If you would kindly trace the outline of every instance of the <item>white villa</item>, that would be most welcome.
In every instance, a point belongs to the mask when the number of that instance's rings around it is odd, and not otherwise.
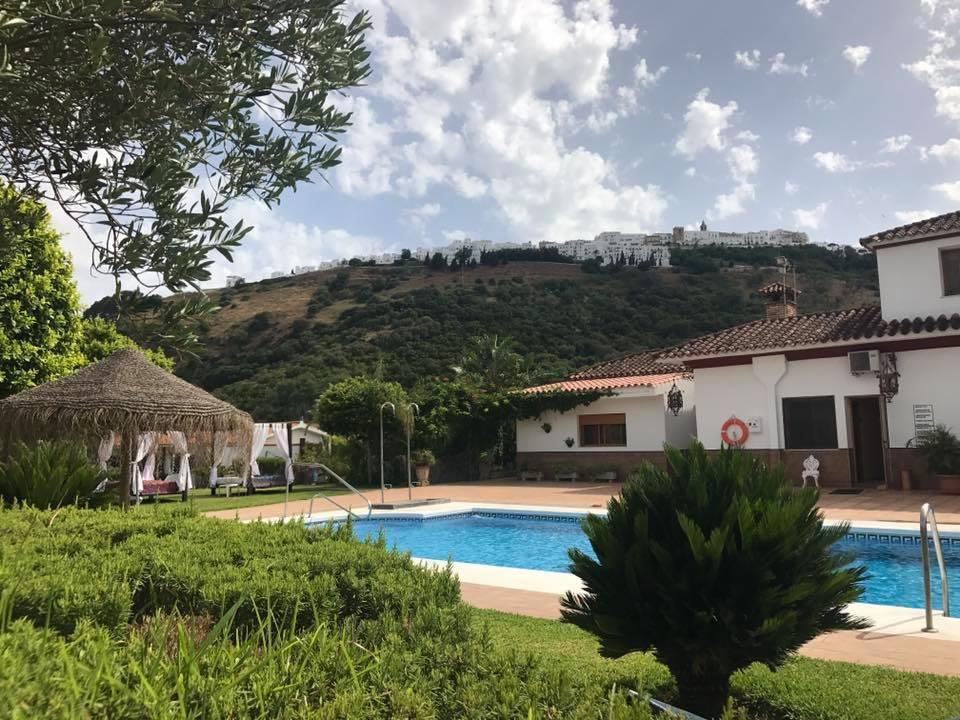
[[[566,413],[520,422],[517,429],[518,465],[550,474],[556,466],[582,463],[617,466],[621,477],[644,459],[658,459],[656,450],[664,438],[682,447],[695,436],[710,450],[730,441],[787,467],[788,477],[799,479],[802,460],[812,454],[821,462],[821,483],[827,486],[900,486],[903,471],[910,471],[914,488],[938,489],[913,458],[912,440],[937,423],[960,429],[960,211],[871,235],[860,242],[877,255],[881,304],[808,315],[798,315],[793,289],[777,283],[762,289],[768,304],[767,317],[714,333],[667,350],[633,356],[590,368],[572,377],[567,385],[586,375],[614,395]],[[683,408],[675,420],[666,408],[663,374],[682,375],[676,385],[684,394]],[[592,416],[602,416],[617,429],[597,434],[592,428]],[[652,414],[650,397],[659,397],[664,412]],[[540,427],[545,421],[553,427],[549,434]],[[575,438],[570,448],[564,438]]]

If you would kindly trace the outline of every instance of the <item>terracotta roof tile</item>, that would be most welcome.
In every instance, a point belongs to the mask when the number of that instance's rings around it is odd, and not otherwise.
[[[685,370],[679,362],[674,367],[658,361],[661,351],[636,353],[612,360],[602,362],[578,371],[569,376],[569,380],[575,380],[609,378],[618,378],[632,376],[641,376],[651,374],[658,375],[667,372],[681,372]]]
[[[593,391],[603,391],[634,387],[653,387],[675,382],[676,380],[691,377],[691,373],[679,372],[662,374],[573,380],[569,380],[535,387],[528,388],[523,392],[530,393]]]
[[[946,315],[910,318],[887,321],[882,318],[880,306],[872,305],[852,309],[777,319],[753,321],[698,338],[662,352],[659,356],[665,363],[680,361],[686,358],[739,354],[775,349],[824,345],[875,338],[960,330],[960,314]]]
[[[960,211],[953,212],[897,227],[862,238],[860,242],[865,247],[872,249],[885,246],[955,234],[960,236]]]

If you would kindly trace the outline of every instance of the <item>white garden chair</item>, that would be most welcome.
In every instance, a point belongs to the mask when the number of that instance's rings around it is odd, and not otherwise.
[[[820,462],[815,456],[811,454],[803,462],[803,468],[801,472],[803,487],[806,487],[809,479],[812,479],[816,488],[820,488],[819,482],[820,472]]]

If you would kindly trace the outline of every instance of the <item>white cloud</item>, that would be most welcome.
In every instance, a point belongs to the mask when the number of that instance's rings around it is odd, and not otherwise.
[[[697,173],[697,171],[695,167],[689,167],[684,171],[686,176],[691,178],[696,177]]]
[[[859,164],[851,160],[841,153],[833,152],[816,152],[813,156],[814,161],[818,167],[830,173],[846,173],[853,172],[857,168]]]
[[[755,151],[748,145],[739,145],[731,148],[728,155],[728,163],[730,167],[733,178],[739,182],[743,182],[758,171],[758,162]]]
[[[344,191],[357,194],[367,189],[418,198],[438,187],[451,187],[466,198],[487,198],[506,224],[506,231],[534,239],[594,234],[598,226],[658,227],[668,206],[665,193],[656,185],[621,183],[615,163],[581,145],[575,135],[583,129],[602,131],[638,109],[637,92],[662,77],[663,70],[647,67],[632,79],[635,85],[619,87],[611,85],[611,64],[614,54],[636,43],[638,30],[615,22],[611,0],[579,0],[571,5],[557,0],[526,0],[521,4],[474,0],[443,3],[414,0],[364,0],[374,23],[366,38],[376,73],[364,92],[374,124],[354,125],[346,135],[343,165],[334,172],[334,180]]]
[[[691,52],[686,52],[686,59],[693,62],[699,63],[702,59],[702,54],[698,52]]]
[[[759,65],[761,55],[759,50],[755,49],[751,51],[739,51],[735,52],[734,63],[743,68],[750,70],[756,69]]]
[[[952,161],[956,161],[960,160],[960,139],[952,138],[942,144],[932,146],[926,149],[927,154],[934,157],[942,162]]]
[[[730,148],[727,154],[727,161],[735,186],[730,192],[717,196],[714,206],[707,214],[710,220],[722,220],[745,212],[747,202],[755,199],[755,187],[751,180],[758,171],[759,163],[754,149],[748,145],[738,145]]]
[[[745,202],[755,199],[755,188],[753,184],[747,183],[740,183],[729,193],[720,195],[716,198],[714,206],[707,214],[710,220],[722,220],[745,212]]]
[[[956,22],[960,16],[960,3],[950,0],[950,2],[925,2],[929,12],[929,23],[934,28],[928,32],[929,40],[926,56],[912,63],[903,65],[914,77],[923,82],[933,91],[938,115],[954,122],[960,125],[960,59],[954,53],[956,45],[956,37],[942,28]]]
[[[428,203],[417,207],[405,209],[402,213],[402,217],[415,228],[422,233],[428,220],[435,217],[440,214],[441,208],[439,204],[435,203]]]
[[[685,116],[685,128],[680,137],[676,140],[675,147],[678,152],[688,157],[693,157],[702,150],[709,149],[720,151],[724,149],[726,145],[724,134],[738,108],[737,102],[731,101],[722,106],[708,100],[709,89],[703,89],[688,106]]]
[[[790,138],[791,142],[801,145],[807,144],[813,137],[812,131],[808,128],[800,125],[799,127],[795,128]]]
[[[795,209],[792,213],[795,225],[799,228],[803,229],[818,230],[828,209],[828,203],[824,202],[811,209]]]
[[[757,142],[760,138],[758,135],[749,130],[744,130],[736,135],[736,139],[743,142]]]
[[[822,16],[824,7],[829,4],[830,0],[797,0],[797,5],[803,8],[815,16],[818,17]]]
[[[872,51],[870,47],[865,45],[857,46],[846,46],[842,54],[844,58],[854,66],[854,69],[859,70],[866,63],[870,56]]]
[[[653,72],[649,71],[646,59],[641,57],[640,63],[634,67],[634,77],[642,88],[649,88],[655,86],[668,70],[668,66],[662,66]]]
[[[786,62],[786,56],[784,52],[779,52],[770,59],[771,65],[768,72],[775,75],[799,75],[803,77],[807,77],[809,73],[809,67],[808,63],[792,64]]]
[[[253,228],[244,239],[241,247],[235,251],[233,264],[220,260],[214,263],[210,287],[222,287],[227,274],[235,274],[251,279],[261,279],[273,271],[288,272],[296,265],[316,265],[321,261],[352,257],[381,251],[385,244],[381,238],[357,235],[340,228],[329,229],[287,219],[280,210],[267,208],[261,201],[242,199],[232,205],[224,217],[230,224],[240,219]]]
[[[784,192],[789,195],[794,195],[799,191],[799,187],[795,184],[790,181],[786,181],[784,185]]]
[[[910,143],[912,139],[910,135],[906,134],[886,138],[883,142],[881,150],[882,153],[893,154],[899,153],[905,149]]]
[[[932,186],[931,189],[943,195],[952,202],[956,203],[960,203],[960,181],[955,182],[950,182],[942,183]]]
[[[894,214],[898,222],[902,224],[907,224],[921,221],[938,215],[938,211],[928,210],[914,210],[910,211],[897,211]]]

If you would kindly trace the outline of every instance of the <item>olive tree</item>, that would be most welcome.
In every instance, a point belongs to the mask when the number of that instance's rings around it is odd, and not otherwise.
[[[867,624],[844,609],[861,596],[865,568],[849,566],[850,558],[833,547],[848,532],[844,525],[825,526],[817,507],[817,493],[812,490],[794,491],[784,480],[782,468],[770,468],[740,450],[725,449],[712,459],[699,443],[686,453],[667,448],[667,471],[647,464],[630,479],[619,496],[610,500],[607,517],[589,515],[583,524],[597,558],[571,549],[572,572],[584,581],[584,593],[568,593],[562,601],[563,618],[597,635],[602,655],[613,657],[650,649],[673,672],[684,707],[709,718],[720,716],[727,698],[731,674],[757,661],[774,669],[802,645],[825,631],[865,628]]]
[[[147,287],[181,291],[209,278],[213,254],[229,258],[249,228],[223,220],[232,200],[251,197],[273,206],[284,192],[339,164],[338,136],[350,123],[350,114],[334,101],[337,94],[362,82],[369,72],[363,36],[370,23],[365,12],[350,14],[340,0],[0,0],[0,176],[33,196],[59,204],[89,237],[93,268],[115,278],[119,300],[120,277],[131,276]]]

